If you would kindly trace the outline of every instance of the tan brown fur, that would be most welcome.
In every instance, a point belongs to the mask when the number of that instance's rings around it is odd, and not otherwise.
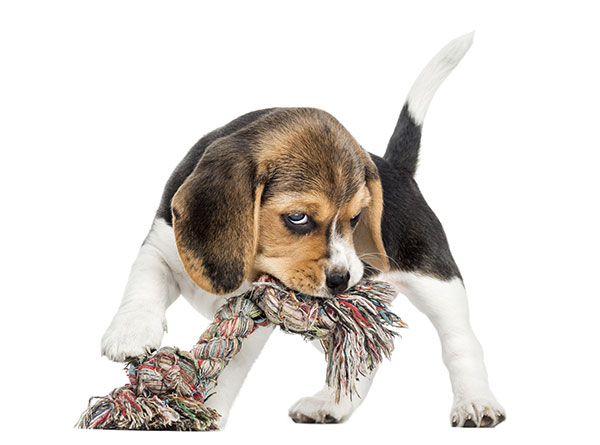
[[[254,265],[255,273],[266,272],[277,277],[285,284],[290,287],[314,295],[321,293],[324,280],[324,269],[326,265],[327,245],[327,228],[336,213],[336,209],[325,195],[313,192],[304,194],[284,194],[268,201],[261,208],[261,223],[257,253]],[[283,223],[281,215],[292,213],[308,213],[317,223],[316,227],[311,233],[301,236],[290,233]]]
[[[354,243],[356,251],[361,253],[361,259],[379,271],[383,272],[388,271],[390,267],[388,257],[385,250],[381,236],[381,218],[383,207],[383,197],[381,184],[379,180],[372,180],[366,183],[371,196],[370,205],[366,207],[359,223],[355,229],[354,236]]]
[[[327,250],[328,230],[334,223],[339,236],[347,240],[349,244],[353,244],[353,230],[350,225],[351,218],[368,205],[371,199],[368,188],[364,186],[348,202],[337,208],[326,195],[316,192],[301,194],[285,194],[272,199],[261,207],[261,225],[259,233],[259,244],[254,266],[256,273],[267,272],[277,277],[289,287],[311,294],[316,295],[324,293],[325,272],[328,265]],[[281,214],[308,213],[317,223],[317,228],[309,234],[300,237],[289,232],[281,222]]]

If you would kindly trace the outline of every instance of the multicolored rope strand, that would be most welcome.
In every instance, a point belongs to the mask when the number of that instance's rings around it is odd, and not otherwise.
[[[220,414],[203,403],[214,390],[221,372],[242,347],[242,341],[259,327],[272,323],[278,325],[286,332],[300,334],[310,340],[319,339],[325,351],[327,363],[327,384],[336,389],[336,401],[343,394],[351,396],[356,393],[355,381],[359,375],[366,375],[385,357],[389,358],[393,348],[394,328],[407,327],[388,307],[395,292],[386,282],[363,281],[342,295],[327,299],[308,296],[286,288],[272,276],[262,275],[246,293],[231,298],[218,310],[213,321],[190,351],[183,351],[173,347],[164,347],[149,355],[142,355],[131,360],[126,368],[130,384],[114,389],[108,396],[92,398],[76,426],[80,428],[113,429],[203,431],[216,429]]]
[[[336,389],[336,402],[342,393],[351,397],[356,393],[355,381],[359,374],[366,375],[385,357],[389,358],[394,347],[393,340],[397,333],[390,328],[404,328],[408,326],[395,314],[388,307],[395,292],[389,284],[377,281],[363,281],[344,293],[328,299],[311,297],[286,288],[273,277],[264,275],[255,284],[254,295],[269,321],[280,326],[283,331],[299,334],[310,340],[319,339],[326,354],[327,365],[327,382],[329,386]]]

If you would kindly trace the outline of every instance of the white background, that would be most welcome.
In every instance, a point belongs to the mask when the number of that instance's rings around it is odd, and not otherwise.
[[[598,322],[599,308],[598,127],[600,30],[592,2],[392,2],[251,2],[57,1],[53,2],[3,1],[0,8],[0,166],[2,273],[2,435],[23,435],[40,440],[93,443],[260,441],[264,443],[519,443],[566,439],[571,443],[598,442]],[[74,430],[73,426],[91,395],[101,395],[126,382],[122,367],[99,356],[99,341],[119,303],[132,261],[150,226],[164,183],[177,163],[199,137],[247,111],[272,106],[311,106],[325,109],[338,118],[367,149],[382,155],[408,90],[421,68],[449,39],[476,29],[474,46],[436,95],[425,123],[418,180],[426,198],[443,223],[469,291],[472,323],[484,348],[492,389],[507,411],[508,421],[493,430],[451,429],[448,421],[452,396],[437,337],[430,323],[401,296],[393,306],[408,324],[391,363],[384,364],[364,405],[343,425],[295,425],[287,418],[287,408],[298,398],[318,390],[326,365],[317,352],[299,338],[276,333],[251,371],[224,433],[166,435]],[[168,310],[169,332],[163,343],[191,347],[206,323],[182,298]]]

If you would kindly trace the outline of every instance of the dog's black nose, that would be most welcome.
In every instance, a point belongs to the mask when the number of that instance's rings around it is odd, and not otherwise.
[[[350,276],[349,272],[342,273],[338,272],[330,273],[326,278],[326,284],[330,291],[334,294],[338,294],[346,290],[347,288]]]

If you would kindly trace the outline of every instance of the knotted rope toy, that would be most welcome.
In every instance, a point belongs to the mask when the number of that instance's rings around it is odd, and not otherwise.
[[[407,325],[387,307],[395,293],[389,284],[376,281],[363,281],[343,294],[330,298],[311,297],[286,288],[274,278],[263,274],[246,293],[229,298],[216,314],[214,320],[189,352],[172,347],[164,347],[149,355],[141,355],[131,360],[126,367],[129,383],[114,390],[106,397],[92,397],[76,426],[80,428],[99,429],[164,430],[201,431],[217,429],[218,413],[203,403],[215,389],[218,377],[229,361],[241,350],[242,340],[259,327],[274,323],[286,332],[300,334],[307,340],[320,340],[326,354],[328,386],[335,388],[336,402],[343,393],[352,397],[356,392],[355,382],[359,375],[366,375],[385,357],[389,358],[393,349],[394,328],[403,328]]]

